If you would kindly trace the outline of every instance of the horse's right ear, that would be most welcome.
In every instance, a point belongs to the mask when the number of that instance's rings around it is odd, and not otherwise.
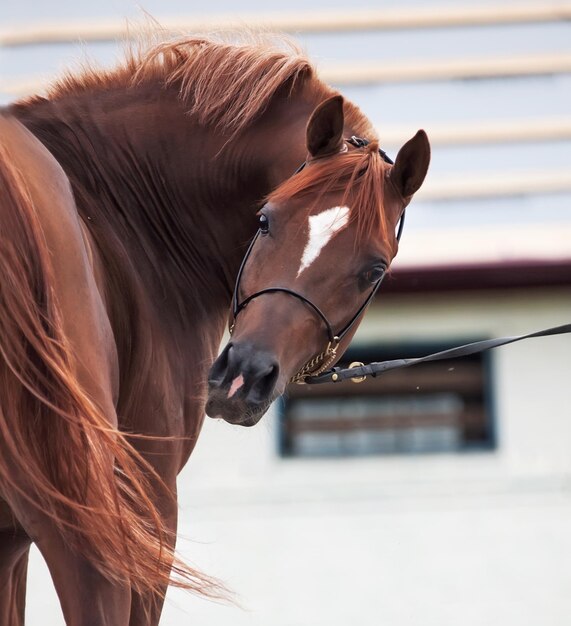
[[[339,151],[343,142],[344,121],[343,104],[343,98],[340,94],[326,100],[316,107],[309,120],[306,133],[307,148],[309,153],[312,157],[320,157],[329,155]]]
[[[424,130],[419,130],[414,137],[405,143],[398,153],[393,167],[390,173],[390,178],[395,187],[404,199],[408,198],[418,191],[424,180],[429,166],[431,153],[428,138]]]

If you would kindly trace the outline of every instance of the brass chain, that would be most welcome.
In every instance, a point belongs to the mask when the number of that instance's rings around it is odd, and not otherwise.
[[[336,336],[332,341],[329,342],[324,352],[320,353],[304,365],[302,369],[289,380],[289,383],[305,384],[305,378],[309,376],[317,376],[326,370],[335,360],[339,344],[339,340]]]

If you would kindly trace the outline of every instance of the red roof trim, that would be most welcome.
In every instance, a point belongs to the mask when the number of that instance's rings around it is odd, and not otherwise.
[[[501,265],[491,264],[408,268],[394,271],[384,282],[381,294],[396,293],[446,291],[456,291],[534,287],[571,286],[571,259],[552,262],[525,261],[509,262]]]

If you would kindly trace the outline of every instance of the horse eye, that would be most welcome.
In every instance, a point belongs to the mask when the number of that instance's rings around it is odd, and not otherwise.
[[[269,222],[268,218],[265,214],[261,214],[259,218],[259,227],[262,234],[267,234],[269,231]]]
[[[365,277],[369,283],[373,284],[379,281],[383,276],[386,271],[386,266],[380,265],[372,268],[366,272]]]

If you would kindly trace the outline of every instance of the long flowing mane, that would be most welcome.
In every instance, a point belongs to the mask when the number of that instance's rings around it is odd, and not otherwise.
[[[128,47],[124,62],[112,70],[103,70],[87,64],[81,72],[69,73],[52,85],[47,94],[47,100],[57,101],[75,95],[115,89],[131,89],[151,84],[173,89],[199,124],[213,128],[232,137],[251,126],[263,113],[279,92],[292,96],[297,88],[307,90],[317,102],[339,93],[319,79],[315,68],[296,42],[284,35],[246,31],[206,37],[186,37],[160,41],[160,32]],[[331,163],[324,163],[303,171],[274,192],[272,198],[276,200],[314,189],[318,184],[323,190],[344,188],[352,195],[353,217],[358,222],[360,235],[365,236],[375,231],[386,237],[386,225],[382,198],[383,170],[385,166],[378,152],[378,136],[368,118],[350,101],[344,100],[345,124],[356,134],[372,142],[364,152],[347,154]]]
[[[174,87],[192,115],[201,123],[232,134],[247,128],[263,113],[275,95],[282,90],[292,93],[298,84],[302,84],[324,99],[337,92],[320,80],[314,67],[295,41],[285,35],[252,32],[248,31],[208,37],[188,37],[150,43],[140,42],[128,47],[124,63],[111,70],[102,70],[87,64],[80,73],[68,73],[49,88],[47,96],[49,100],[58,100],[69,95],[106,89],[132,87],[149,83],[158,83],[164,87]],[[345,110],[346,119],[356,133],[374,140],[376,135],[369,121],[354,104],[346,101]]]

